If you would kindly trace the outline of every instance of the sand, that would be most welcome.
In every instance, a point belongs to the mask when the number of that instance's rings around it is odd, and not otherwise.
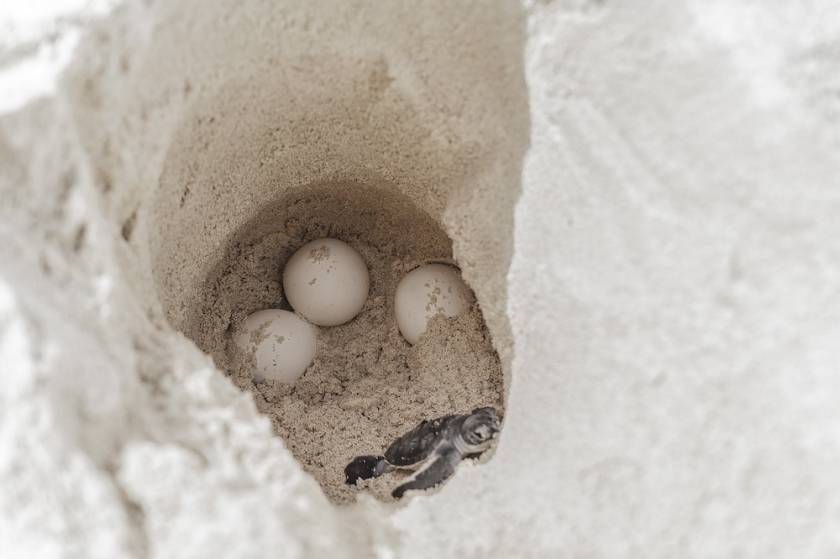
[[[0,320],[0,549],[5,557],[166,558],[248,558],[607,557],[807,557],[834,559],[840,555],[840,413],[840,244],[839,23],[837,1],[775,2],[708,0],[383,2],[368,0],[73,0],[58,2],[4,1],[0,14]],[[213,362],[228,358],[222,347],[209,356],[194,341],[218,345],[232,316],[212,314],[208,280],[240,260],[233,251],[276,237],[251,287],[226,286],[230,309],[282,304],[282,292],[264,282],[304,233],[286,245],[285,225],[259,215],[274,204],[319,185],[352,198],[360,186],[389,191],[433,222],[418,239],[441,239],[440,250],[400,253],[395,262],[451,254],[472,288],[501,365],[505,386],[505,426],[490,461],[462,465],[443,489],[391,506],[361,491],[354,503],[338,506],[296,458],[255,399]],[[402,376],[421,355],[430,375],[443,373],[433,361],[449,355],[408,349]],[[386,255],[394,252],[367,231],[341,231]],[[363,199],[368,212],[383,206]]]
[[[405,199],[381,188],[359,185],[321,185],[277,201],[247,224],[230,242],[230,246],[206,282],[201,304],[194,310],[186,331],[240,387],[254,396],[258,410],[271,418],[273,428],[305,469],[319,481],[328,497],[336,503],[352,502],[357,489],[344,484],[343,467],[357,454],[380,454],[388,444],[422,420],[454,413],[466,413],[479,406],[493,406],[503,413],[503,379],[501,366],[477,304],[459,318],[436,317],[415,347],[407,343],[398,331],[394,313],[394,293],[399,280],[419,263],[452,261],[449,239],[430,217],[417,210]],[[315,362],[293,386],[269,380],[254,382],[252,360],[238,351],[232,337],[239,323],[253,311],[269,308],[291,309],[282,294],[281,275],[284,262],[304,243],[325,236],[337,237],[357,249],[368,266],[371,282],[369,297],[360,314],[348,323],[334,327],[318,327],[318,348]],[[395,473],[363,485],[382,500],[391,500],[390,491],[404,475]]]

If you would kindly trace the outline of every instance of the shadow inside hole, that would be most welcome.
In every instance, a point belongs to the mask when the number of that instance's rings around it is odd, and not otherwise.
[[[225,371],[239,388],[252,392],[259,410],[270,418],[275,432],[281,436],[307,472],[318,480],[330,498],[338,503],[352,501],[356,490],[344,485],[343,467],[356,455],[379,453],[392,441],[422,420],[453,413],[465,413],[476,407],[488,405],[503,411],[503,371],[478,307],[458,319],[435,318],[423,340],[412,348],[400,335],[394,318],[393,301],[397,284],[406,272],[427,261],[452,261],[451,241],[438,224],[390,185],[344,181],[300,188],[273,202],[230,236],[196,299],[198,305],[188,313],[185,333]],[[295,250],[307,242],[325,236],[341,239],[359,251],[368,266],[371,280],[369,295],[362,312],[348,324],[318,329],[318,352],[314,363],[293,387],[269,381],[253,383],[250,364],[237,352],[231,339],[238,323],[254,311],[270,308],[291,309],[282,292],[282,267]],[[367,483],[372,494],[386,500],[401,476],[393,475]]]
[[[518,2],[501,2],[486,10],[470,3],[416,4],[409,11],[372,2],[354,4],[351,20],[335,10],[310,10],[310,4],[243,3],[237,9],[253,16],[240,21],[272,21],[275,10],[308,13],[298,21],[317,21],[317,33],[291,25],[278,41],[276,33],[247,33],[247,27],[229,26],[218,31],[244,48],[207,50],[202,27],[163,26],[154,30],[155,43],[182,45],[194,55],[187,70],[191,91],[169,142],[151,209],[143,212],[152,222],[126,232],[135,244],[147,243],[157,302],[167,323],[194,340],[243,389],[252,391],[259,406],[308,472],[318,479],[332,499],[343,503],[351,494],[341,484],[341,468],[354,453],[379,451],[420,419],[491,403],[472,396],[485,393],[503,402],[499,356],[508,382],[514,341],[507,318],[507,272],[513,253],[514,209],[521,185],[523,162],[530,138],[528,100],[523,66],[527,16]],[[281,265],[298,245],[323,234],[333,234],[359,249],[369,262],[388,263],[382,280],[374,279],[368,304],[358,318],[346,326],[319,330],[319,353],[314,366],[295,387],[255,386],[232,360],[228,343],[232,326],[244,315],[260,308],[284,306],[280,278]],[[392,290],[400,273],[427,257],[451,259],[453,250],[444,232],[453,239],[459,265],[483,306],[452,333],[446,322],[435,322],[430,329],[431,344],[408,348],[393,323]],[[391,218],[389,253],[368,238],[375,230],[358,228],[357,223],[373,223]],[[337,227],[326,215],[339,216],[342,209],[370,217]],[[165,98],[169,82],[150,78],[147,84]],[[358,48],[346,49],[345,37],[365,35]],[[381,21],[382,34],[367,33],[373,21]],[[331,363],[329,374],[315,375],[311,371]],[[376,321],[376,328],[360,329],[365,320]],[[314,212],[312,203],[323,203],[324,213]],[[256,54],[243,65],[243,52]],[[427,245],[416,240],[440,239]]]

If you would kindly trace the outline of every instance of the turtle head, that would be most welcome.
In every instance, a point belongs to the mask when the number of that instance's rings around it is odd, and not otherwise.
[[[487,448],[492,439],[497,435],[500,429],[498,416],[496,411],[493,407],[476,408],[467,416],[463,423],[461,430],[461,436],[468,445]]]

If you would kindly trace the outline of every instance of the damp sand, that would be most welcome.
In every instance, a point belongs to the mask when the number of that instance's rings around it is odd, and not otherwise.
[[[362,207],[348,209],[342,198],[327,199],[317,194],[282,206],[259,217],[231,247],[216,273],[207,282],[204,300],[208,301],[193,318],[193,337],[241,389],[253,394],[258,410],[270,419],[277,435],[281,437],[307,473],[313,475],[333,502],[348,503],[361,491],[367,491],[384,500],[390,500],[390,492],[405,476],[396,472],[354,487],[345,485],[343,467],[357,454],[379,454],[396,438],[424,419],[455,413],[465,413],[478,406],[493,406],[502,411],[503,376],[501,366],[476,303],[459,318],[436,317],[415,347],[408,344],[399,332],[394,315],[394,292],[402,276],[422,262],[451,260],[449,241],[426,216],[406,215],[406,209],[385,203],[387,211],[373,216]],[[296,249],[309,241],[330,234],[350,244],[362,255],[370,271],[371,287],[363,311],[347,324],[333,327],[318,327],[318,347],[315,361],[293,386],[270,380],[254,381],[252,361],[238,352],[231,336],[240,322],[252,312],[265,308],[291,309],[283,296],[281,278],[283,264]]]

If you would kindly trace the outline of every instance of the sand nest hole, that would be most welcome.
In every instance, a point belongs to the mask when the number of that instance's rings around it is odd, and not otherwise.
[[[435,318],[419,343],[411,347],[399,333],[394,314],[394,294],[398,281],[415,266],[428,262],[452,262],[451,241],[432,219],[401,196],[386,189],[352,184],[332,184],[296,191],[269,205],[232,235],[215,267],[210,271],[183,330],[243,390],[252,393],[258,409],[271,419],[275,432],[281,436],[307,472],[320,482],[327,495],[337,503],[352,501],[359,489],[344,484],[343,466],[357,454],[379,453],[392,441],[421,420],[452,413],[465,413],[476,407],[488,405],[503,410],[503,371],[476,303],[468,313],[455,319]],[[318,351],[314,362],[294,386],[272,381],[254,382],[252,363],[237,352],[231,334],[245,317],[256,310],[271,308],[291,309],[283,294],[281,275],[284,264],[297,248],[311,240],[326,236],[338,238],[352,245],[363,257],[370,271],[371,287],[362,313],[345,325],[318,328]],[[364,489],[385,500],[403,477],[393,474],[366,483]]]
[[[522,161],[529,139],[527,97],[520,69],[523,25],[514,17],[500,17],[487,23],[495,31],[478,33],[467,42],[450,32],[440,34],[441,48],[424,35],[419,46],[400,32],[370,51],[342,53],[290,42],[279,52],[242,64],[241,53],[228,49],[214,53],[207,67],[228,69],[222,81],[218,72],[190,77],[191,88],[179,118],[173,119],[151,208],[141,208],[132,242],[147,245],[155,294],[166,322],[193,340],[239,388],[253,394],[258,409],[272,421],[276,433],[335,503],[350,502],[359,491],[344,485],[343,468],[354,455],[380,452],[395,438],[424,419],[490,405],[502,411],[512,352],[512,337],[506,315],[506,276],[513,249],[513,213],[522,174]],[[286,308],[280,276],[286,260],[304,243],[327,235],[352,245],[367,262],[372,284],[364,310],[347,325],[318,329],[318,351],[313,365],[292,387],[252,381],[251,370],[233,353],[232,334],[240,320],[258,309]],[[421,342],[412,348],[403,340],[395,323],[393,301],[396,284],[407,271],[430,260],[455,263],[476,295],[476,307],[456,320],[436,319]],[[385,500],[400,478],[395,472],[372,482],[369,490]],[[450,56],[454,47],[473,54],[453,65]]]

